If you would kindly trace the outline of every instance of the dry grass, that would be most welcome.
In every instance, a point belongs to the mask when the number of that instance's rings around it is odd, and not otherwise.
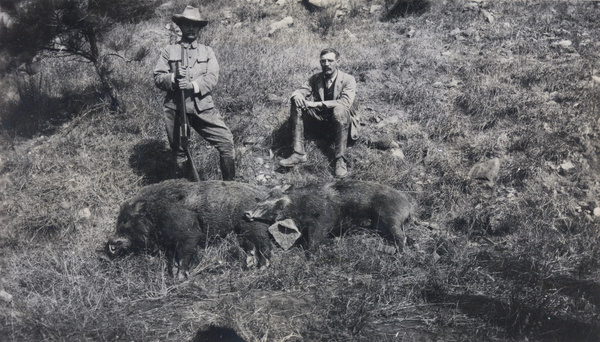
[[[15,94],[1,99],[2,136],[0,168],[0,288],[12,296],[12,301],[0,300],[0,336],[7,341],[188,341],[209,325],[229,328],[248,341],[523,341],[597,341],[600,337],[599,218],[592,213],[600,204],[598,169],[600,86],[591,76],[600,77],[600,49],[599,4],[590,2],[487,2],[480,5],[494,16],[494,22],[487,21],[480,10],[464,10],[465,1],[353,1],[340,19],[332,11],[309,10],[299,3],[252,5],[244,1],[202,2],[203,10],[212,22],[202,39],[216,50],[222,72],[215,98],[236,139],[239,180],[269,186],[285,183],[302,184],[332,180],[330,143],[315,138],[308,142],[309,162],[286,173],[277,171],[277,161],[289,152],[288,97],[318,66],[317,51],[331,45],[342,51],[342,69],[357,77],[363,114],[362,137],[348,150],[352,178],[378,181],[407,192],[419,205],[418,224],[411,228],[412,245],[401,254],[389,254],[382,239],[359,230],[335,240],[309,259],[300,249],[275,250],[269,269],[245,269],[233,236],[199,250],[200,263],[189,280],[181,283],[167,277],[162,256],[142,255],[109,262],[99,249],[113,230],[119,204],[144,186],[168,178],[166,141],[161,115],[161,95],[149,77],[160,48],[174,36],[164,28],[173,12],[183,9],[183,1],[173,1],[174,10],[162,9],[152,21],[119,26],[107,36],[102,48],[125,57],[111,57],[111,76],[126,107],[120,115],[107,110],[109,103],[98,102],[98,83],[88,66],[65,60],[45,59],[37,76],[7,75],[2,82]],[[216,151],[194,134],[193,145],[199,170],[204,179],[219,179]],[[499,175],[492,187],[467,178],[472,165],[497,157],[501,162]],[[294,25],[268,37],[269,24],[292,14]],[[384,146],[396,142],[405,157],[394,157]],[[380,5],[384,11],[369,13],[370,5]]]

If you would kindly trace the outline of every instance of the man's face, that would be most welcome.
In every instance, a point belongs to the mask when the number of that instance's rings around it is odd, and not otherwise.
[[[335,53],[331,52],[332,53],[327,53],[321,56],[320,59],[320,64],[323,72],[327,77],[334,75],[337,70],[338,66],[338,62],[336,58]]]
[[[197,25],[193,23],[185,21],[182,21],[179,26],[181,30],[182,34],[182,40],[186,41],[187,42],[191,42],[197,39],[199,35],[200,27]]]

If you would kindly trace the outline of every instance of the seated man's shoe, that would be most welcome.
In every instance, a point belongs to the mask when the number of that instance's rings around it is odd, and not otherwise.
[[[280,160],[280,165],[284,167],[291,167],[297,164],[304,163],[307,161],[307,155],[305,154],[300,154],[295,152],[288,158]]]
[[[349,175],[346,164],[343,158],[340,158],[336,160],[335,173],[335,177],[339,179],[345,178]]]

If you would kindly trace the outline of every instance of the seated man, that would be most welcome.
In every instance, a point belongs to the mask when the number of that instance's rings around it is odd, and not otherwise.
[[[323,72],[314,75],[299,89],[293,92],[291,99],[291,121],[294,126],[293,137],[293,154],[288,158],[280,160],[280,166],[291,167],[297,164],[306,162],[307,158],[304,147],[304,118],[309,117],[320,123],[329,122],[332,126],[335,145],[335,178],[345,178],[348,174],[345,159],[345,154],[349,130],[353,140],[357,138],[358,120],[353,106],[356,92],[356,83],[354,77],[338,70],[339,53],[331,48],[326,48],[320,52],[320,64]]]

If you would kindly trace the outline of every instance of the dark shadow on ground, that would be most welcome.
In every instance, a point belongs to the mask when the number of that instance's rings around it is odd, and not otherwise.
[[[528,336],[536,340],[545,341],[600,341],[600,327],[596,324],[583,322],[570,318],[566,318],[551,314],[538,309],[532,308],[516,301],[509,303],[479,295],[464,294],[460,295],[440,295],[426,296],[430,302],[453,306],[468,315],[485,321],[504,329],[513,337]]]
[[[37,90],[39,87],[32,84],[31,87],[24,87],[19,93],[20,100],[17,102],[3,103],[4,107],[0,111],[1,116],[0,127],[4,130],[25,138],[31,138],[39,134],[50,135],[54,134],[58,127],[74,118],[95,111],[89,108],[101,109],[99,102],[101,97],[96,91],[84,90],[80,93],[73,92],[65,94],[60,97],[52,97]]]
[[[411,15],[421,15],[428,11],[431,5],[430,0],[396,0],[395,4],[390,8],[388,12],[384,15],[383,20],[391,20],[400,17],[405,17]]]
[[[596,307],[596,311],[600,313],[600,285],[592,280],[582,279],[561,275],[547,277],[543,276],[543,283],[540,284],[540,279],[539,272],[535,272],[539,266],[527,260],[506,258],[498,255],[489,255],[489,253],[482,253],[480,256],[487,265],[488,270],[505,278],[526,286],[540,286],[545,290],[555,291],[559,288],[559,293],[570,297],[577,300],[583,298]]]
[[[333,161],[335,154],[333,143],[334,143],[333,127],[331,123],[318,121],[307,117],[304,121],[305,142],[314,141],[316,146],[328,159]],[[278,157],[282,158],[286,158],[292,154],[293,150],[293,126],[289,118],[281,125],[275,129],[267,143]],[[348,147],[352,147],[356,142],[348,137]]]
[[[230,328],[212,326],[199,330],[191,342],[245,342],[245,340],[237,334],[234,330]]]
[[[157,183],[174,177],[174,166],[171,150],[167,147],[166,142],[156,139],[151,139],[149,140],[144,140],[135,146],[131,155],[129,158],[129,164],[137,175],[143,176],[145,183],[150,184]]]

